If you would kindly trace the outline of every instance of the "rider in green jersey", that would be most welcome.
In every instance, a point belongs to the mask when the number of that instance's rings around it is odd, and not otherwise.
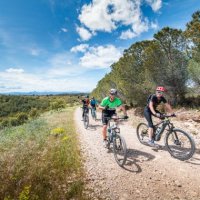
[[[122,102],[119,97],[118,99],[116,96],[117,95],[117,91],[116,89],[112,89],[110,90],[110,94],[109,96],[104,98],[101,103],[99,107],[102,111],[102,117],[103,127],[102,131],[103,139],[103,143],[106,148],[107,145],[106,132],[109,119],[110,118],[114,115],[116,114],[116,110],[117,106],[120,110],[122,110],[124,114],[124,118],[127,119],[128,117],[125,108],[122,104]]]

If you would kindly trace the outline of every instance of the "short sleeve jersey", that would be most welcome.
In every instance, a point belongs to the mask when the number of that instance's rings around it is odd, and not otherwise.
[[[82,103],[84,107],[89,105],[89,100],[84,99],[83,98]]]
[[[91,99],[93,100],[90,100],[90,104],[93,108],[94,107],[97,105],[97,101],[95,99]]]
[[[153,106],[155,110],[159,104],[163,102],[163,103],[167,103],[167,100],[162,96],[159,100],[155,94],[153,94],[150,99],[149,103],[148,104],[148,108],[149,106],[150,101],[154,102],[153,103]]]
[[[107,97],[103,99],[100,105],[104,107],[107,106],[109,106],[109,108],[114,108],[118,107],[122,105],[122,102],[119,98],[115,97],[113,101],[110,101],[110,97]]]

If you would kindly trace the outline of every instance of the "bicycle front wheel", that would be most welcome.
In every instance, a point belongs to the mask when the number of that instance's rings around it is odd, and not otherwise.
[[[195,151],[195,145],[194,141],[189,134],[179,129],[173,129],[172,131],[167,133],[165,140],[165,144],[169,153],[175,158],[179,159],[180,160],[186,160],[190,159],[193,155]]]
[[[136,131],[137,133],[138,141],[139,139],[140,143],[145,144],[147,144],[149,139],[148,132],[148,128],[147,124],[143,123],[140,123],[137,127]]]
[[[113,150],[115,159],[119,166],[123,166],[125,164],[127,157],[127,149],[126,144],[124,138],[120,135],[116,134],[116,135],[113,139]]]
[[[89,118],[87,114],[85,114],[84,117],[84,122],[83,120],[84,124],[85,129],[87,129],[89,125]]]

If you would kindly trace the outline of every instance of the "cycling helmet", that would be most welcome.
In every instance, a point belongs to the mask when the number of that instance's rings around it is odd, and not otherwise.
[[[156,88],[156,91],[160,91],[165,92],[166,91],[165,87],[159,86]]]
[[[110,94],[113,95],[117,95],[117,90],[112,88],[111,90],[110,88]]]

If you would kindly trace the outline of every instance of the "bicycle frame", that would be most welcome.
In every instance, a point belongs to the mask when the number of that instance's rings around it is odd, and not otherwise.
[[[89,108],[87,107],[82,107],[83,111],[83,118],[85,114],[89,114]]]
[[[156,141],[160,141],[161,138],[164,131],[167,130],[169,132],[174,129],[174,125],[173,124],[166,115],[165,119],[155,125],[154,126],[154,138]],[[158,127],[158,126],[162,124],[161,128],[162,130],[157,134],[156,135],[155,131]],[[169,128],[166,128],[167,127]]]
[[[116,118],[108,117],[109,122],[108,123],[107,134],[108,132],[108,142],[111,143],[112,143],[113,139],[113,137],[116,137],[116,134],[120,134],[119,122],[122,121],[124,121],[124,118],[120,118],[118,117]],[[112,120],[113,122],[115,123],[111,124]],[[110,129],[110,133],[109,131]]]

